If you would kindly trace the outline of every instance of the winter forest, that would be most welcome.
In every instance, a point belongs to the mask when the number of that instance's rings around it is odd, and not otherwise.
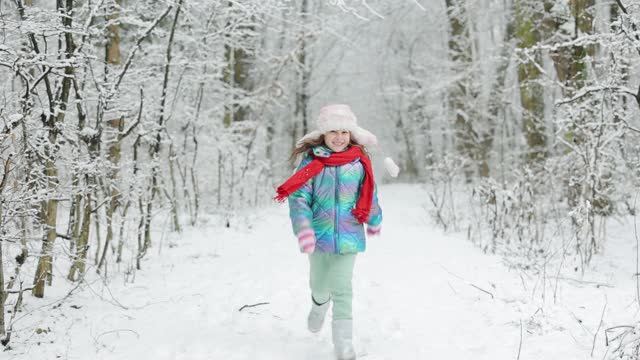
[[[640,173],[640,1],[631,0],[0,0],[0,339],[3,359],[331,359],[328,333],[317,338],[305,333],[304,320],[308,299],[306,259],[298,253],[285,206],[274,202],[275,188],[295,170],[290,156],[297,140],[314,129],[318,110],[328,103],[350,104],[362,125],[378,136],[379,145],[370,149],[385,218],[380,240],[371,240],[355,271],[356,350],[363,359],[640,359],[640,295],[637,220]],[[386,175],[381,161],[386,155],[395,159],[402,171],[397,179]]]

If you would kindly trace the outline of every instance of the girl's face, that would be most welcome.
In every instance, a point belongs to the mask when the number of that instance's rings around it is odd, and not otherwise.
[[[324,134],[324,139],[325,145],[335,152],[340,152],[345,150],[348,146],[350,142],[350,132],[346,130],[333,130],[335,131],[330,131]]]

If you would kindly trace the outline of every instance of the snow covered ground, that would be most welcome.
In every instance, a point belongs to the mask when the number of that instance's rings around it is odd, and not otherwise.
[[[229,229],[212,216],[197,228],[186,229],[181,235],[171,234],[144,259],[143,270],[127,277],[123,268],[112,274],[107,285],[96,277],[61,301],[72,285],[59,276],[44,300],[30,298],[15,327],[11,350],[0,354],[0,358],[20,360],[49,359],[225,359],[332,360],[330,326],[315,335],[306,331],[305,320],[309,305],[307,258],[298,253],[296,241],[291,233],[286,205],[276,205],[231,220]],[[632,224],[612,224],[606,249],[584,276],[565,266],[559,275],[556,266],[549,265],[547,276],[533,275],[507,266],[500,257],[484,254],[459,234],[445,234],[433,225],[426,211],[426,196],[419,186],[397,184],[380,187],[380,199],[384,214],[382,237],[370,239],[367,252],[357,257],[354,281],[355,346],[360,358],[373,360],[422,359],[587,359],[592,357],[601,360],[610,349],[605,346],[605,329],[619,325],[632,325],[638,306],[635,299],[635,243]],[[263,304],[239,310],[243,305]]]

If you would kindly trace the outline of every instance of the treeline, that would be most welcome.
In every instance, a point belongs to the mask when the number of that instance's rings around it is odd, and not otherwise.
[[[401,146],[405,171],[431,183],[430,200],[434,217],[443,227],[462,230],[487,251],[513,251],[530,255],[534,263],[542,264],[547,256],[562,254],[577,256],[578,267],[584,267],[601,248],[606,237],[606,219],[636,213],[634,201],[640,167],[639,124],[640,106],[640,80],[637,63],[640,58],[640,7],[631,1],[559,0],[468,1],[448,0],[439,3],[431,2],[438,14],[446,15],[439,22],[446,30],[439,33],[429,23],[417,29],[404,26],[390,40],[391,48],[407,57],[407,65],[395,79],[389,81],[388,92],[397,114],[397,139]],[[425,37],[414,36],[421,30]]]
[[[81,284],[90,270],[106,279],[114,266],[130,274],[143,266],[141,262],[164,229],[160,228],[165,221],[178,233],[186,225],[195,225],[203,211],[230,214],[238,207],[268,202],[270,192],[272,152],[265,138],[273,129],[274,114],[289,100],[289,83],[304,73],[304,43],[311,21],[304,21],[304,8],[282,1],[192,1],[66,0],[50,1],[16,0],[0,3],[0,130],[0,197],[0,338],[6,346],[12,337],[14,320],[28,294],[42,298],[55,280]]]

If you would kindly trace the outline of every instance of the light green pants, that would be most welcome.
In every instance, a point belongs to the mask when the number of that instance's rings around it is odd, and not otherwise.
[[[332,300],[333,304],[332,310],[333,316],[333,320],[345,320],[352,319],[352,278],[356,254],[350,254],[342,255],[326,253],[314,253],[309,256],[310,264],[310,286],[312,295],[316,302],[321,303]]]

